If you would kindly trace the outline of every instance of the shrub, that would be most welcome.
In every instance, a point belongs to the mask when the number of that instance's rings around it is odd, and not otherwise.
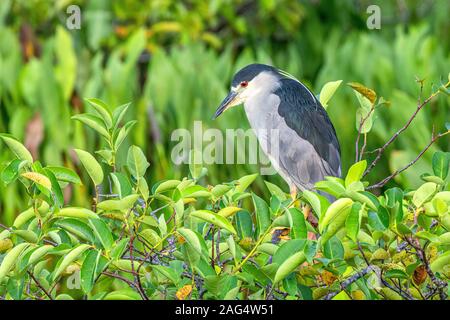
[[[5,184],[21,182],[29,197],[29,208],[17,216],[12,226],[0,232],[0,294],[9,299],[69,299],[86,297],[90,299],[437,299],[446,299],[450,274],[450,192],[446,190],[450,153],[436,152],[433,157],[433,172],[421,175],[424,183],[415,190],[389,189],[377,196],[369,191],[381,186],[387,178],[372,187],[363,179],[373,165],[359,158],[343,179],[330,177],[316,185],[317,190],[325,191],[337,198],[332,204],[324,197],[312,191],[304,191],[298,199],[292,199],[276,185],[265,182],[271,196],[268,201],[247,190],[258,175],[249,175],[213,186],[202,186],[200,180],[207,172],[199,165],[190,165],[190,176],[179,180],[163,180],[149,186],[144,176],[149,164],[142,150],[136,145],[128,149],[125,164],[119,166],[116,160],[122,143],[136,122],[121,123],[130,105],[119,106],[113,113],[101,100],[89,99],[95,113],[80,114],[73,117],[98,133],[106,147],[92,154],[84,150],[74,150],[93,187],[92,205],[88,207],[65,207],[64,192],[68,185],[82,185],[79,175],[70,168],[40,164],[18,140],[7,134],[0,135],[1,139],[16,156],[0,174]],[[369,118],[376,106],[373,94],[361,85],[351,84],[358,93],[362,109],[369,100],[374,108],[364,109],[359,121]],[[327,85],[322,93],[324,106],[341,82]],[[242,204],[244,199],[251,201],[253,210],[246,210]],[[359,135],[368,133],[363,120],[359,125]]]

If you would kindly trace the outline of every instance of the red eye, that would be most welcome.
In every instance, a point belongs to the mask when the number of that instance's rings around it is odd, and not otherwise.
[[[248,86],[248,82],[246,81],[242,81],[240,84],[240,86],[245,88],[246,87]]]

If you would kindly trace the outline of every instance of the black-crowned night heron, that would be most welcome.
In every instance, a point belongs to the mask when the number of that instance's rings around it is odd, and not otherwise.
[[[325,176],[341,176],[340,148],[335,130],[325,110],[312,92],[299,81],[287,73],[268,65],[260,64],[251,64],[238,71],[233,78],[230,92],[218,108],[215,114],[214,119],[229,108],[243,103],[248,120],[257,137],[262,149],[271,161],[274,168],[289,185],[291,193],[294,198],[298,190],[313,189],[316,182],[323,180]],[[271,132],[277,134],[277,149],[272,145]]]

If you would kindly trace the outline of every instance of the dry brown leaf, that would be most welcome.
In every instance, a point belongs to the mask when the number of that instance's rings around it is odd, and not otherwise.
[[[426,280],[427,276],[427,274],[426,269],[424,265],[419,265],[414,271],[413,276],[413,280],[416,285],[420,285],[421,284]]]
[[[359,83],[353,82],[347,84],[353,89],[361,94],[365,97],[373,104],[375,103],[377,96],[374,90],[370,89]]]

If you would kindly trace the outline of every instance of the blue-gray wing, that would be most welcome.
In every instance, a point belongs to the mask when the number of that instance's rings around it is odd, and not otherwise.
[[[311,189],[317,181],[323,180],[324,176],[341,176],[340,148],[335,130],[325,110],[313,94],[301,83],[291,79],[283,79],[281,87],[275,93],[281,101],[278,107],[278,114],[284,119],[280,132],[279,161],[280,169],[284,171],[298,187]]]

